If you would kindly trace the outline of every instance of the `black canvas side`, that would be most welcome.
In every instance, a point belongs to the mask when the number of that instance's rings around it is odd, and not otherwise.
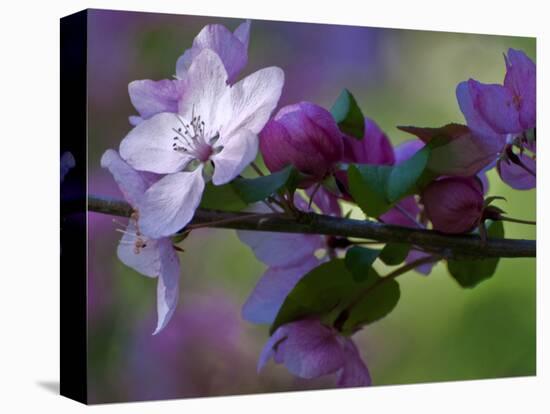
[[[86,309],[87,299],[87,222],[86,218],[87,170],[87,10],[60,19],[60,113],[61,155],[68,152],[74,159],[74,165],[67,173],[61,183],[61,223],[60,338],[60,394],[83,403],[87,403],[87,314]]]

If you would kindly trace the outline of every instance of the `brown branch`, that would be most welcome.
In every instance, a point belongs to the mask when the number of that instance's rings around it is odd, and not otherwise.
[[[326,235],[374,240],[382,242],[391,242],[408,243],[448,258],[525,257],[536,257],[536,242],[532,240],[510,239],[489,239],[485,242],[481,241],[479,237],[474,235],[447,235],[435,231],[395,226],[371,221],[358,220],[334,217],[312,213],[304,213],[297,217],[293,217],[282,213],[276,213],[262,216],[252,213],[216,211],[199,209],[195,214],[192,225],[208,225],[212,227],[242,230]],[[88,210],[100,213],[127,217],[133,211],[129,204],[123,201],[94,196],[88,196]]]

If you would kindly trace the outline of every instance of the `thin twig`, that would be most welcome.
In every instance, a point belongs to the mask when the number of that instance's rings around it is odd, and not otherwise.
[[[536,242],[532,240],[510,239],[487,239],[486,243],[482,243],[478,235],[449,235],[430,230],[426,230],[396,226],[370,221],[335,217],[311,213],[301,213],[295,216],[281,213],[266,214],[262,217],[256,217],[251,213],[218,211],[198,209],[190,225],[205,224],[212,227],[227,228],[242,230],[325,235],[372,240],[377,240],[383,243],[393,242],[404,243],[417,246],[434,253],[443,252],[451,258],[521,257],[536,257]],[[118,200],[107,199],[95,196],[88,196],[88,210],[106,214],[128,217],[133,212],[128,203]],[[66,206],[61,206],[64,214],[70,213]],[[233,220],[219,224],[214,223],[230,218]],[[78,208],[82,203],[73,204]],[[240,217],[236,222],[232,217]]]

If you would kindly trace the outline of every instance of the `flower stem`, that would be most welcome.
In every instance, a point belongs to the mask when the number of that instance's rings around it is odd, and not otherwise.
[[[432,256],[424,257],[416,260],[405,265],[395,270],[387,275],[382,277],[377,283],[383,283],[383,281],[390,279],[394,279],[401,275],[422,265],[430,263],[437,262],[443,258],[439,256],[434,255]]]
[[[250,214],[245,216],[239,217],[233,217],[225,219],[198,224],[192,225],[188,225],[185,230],[193,230],[201,228],[205,228],[219,225],[223,224],[234,223],[247,220],[251,218],[255,218],[270,217],[274,215],[271,213],[260,213],[256,214]]]
[[[523,224],[534,225],[536,225],[536,221],[525,220],[512,218],[505,216],[500,216],[499,220],[505,221]]]
[[[254,161],[250,165],[253,169],[259,176],[263,176],[265,175]]]

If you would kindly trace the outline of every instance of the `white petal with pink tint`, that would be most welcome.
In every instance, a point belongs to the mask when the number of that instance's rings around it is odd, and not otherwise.
[[[195,170],[191,172],[181,172],[165,176],[147,190],[138,206],[140,218],[139,223],[142,233],[150,237],[158,238],[172,235],[183,228],[192,218],[200,202],[205,184],[202,174],[202,165]]]

